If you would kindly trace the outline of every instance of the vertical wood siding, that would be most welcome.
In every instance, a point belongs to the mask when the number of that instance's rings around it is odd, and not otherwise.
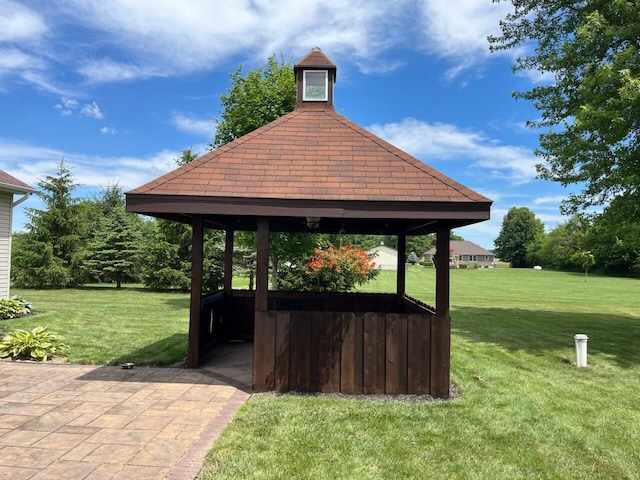
[[[426,314],[407,314],[366,312],[282,311],[269,310],[266,322],[256,326],[257,336],[254,341],[254,391],[342,392],[348,394],[428,394],[430,381],[431,316]]]

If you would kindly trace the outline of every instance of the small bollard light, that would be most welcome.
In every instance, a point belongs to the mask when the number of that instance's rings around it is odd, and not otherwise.
[[[574,336],[576,351],[576,367],[587,367],[587,346],[588,336],[584,334],[577,334]]]

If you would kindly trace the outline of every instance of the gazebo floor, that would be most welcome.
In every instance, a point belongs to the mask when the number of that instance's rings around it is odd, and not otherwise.
[[[206,358],[201,368],[205,372],[212,377],[249,393],[251,392],[253,357],[253,342],[232,342],[218,345]]]

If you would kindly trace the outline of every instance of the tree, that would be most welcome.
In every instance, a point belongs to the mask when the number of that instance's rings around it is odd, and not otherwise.
[[[504,261],[511,262],[513,267],[521,267],[530,266],[536,260],[532,254],[537,246],[541,241],[544,234],[544,224],[538,219],[537,219],[532,211],[525,207],[518,208],[513,206],[504,218],[503,222],[499,235],[494,242],[496,246],[495,252],[497,257]]]
[[[179,289],[185,291],[189,290],[191,285],[191,262],[192,230],[189,226],[182,223],[160,219],[152,221],[151,229],[143,245],[143,262],[141,268],[141,277],[145,287],[157,289]],[[203,267],[202,288],[204,292],[217,290],[222,286],[224,253],[223,246],[223,234],[219,231],[205,231],[203,241]],[[194,160],[198,156],[190,149],[184,149],[180,157],[175,159],[176,164],[184,165]]]
[[[573,270],[580,268],[580,264],[576,265],[574,255],[576,252],[580,251],[583,245],[583,238],[589,227],[588,221],[582,217],[574,215],[567,221],[558,225],[550,232],[545,237],[539,250],[540,262],[547,268],[553,268],[563,270]]]
[[[585,283],[587,280],[588,272],[589,268],[595,264],[595,259],[593,254],[589,251],[583,251],[576,252],[573,256],[575,262],[580,264],[580,265],[585,272]]]
[[[138,277],[140,257],[140,229],[133,214],[127,213],[123,206],[116,206],[109,214],[101,218],[98,229],[94,233],[94,239],[87,244],[85,267],[102,282],[115,282],[117,289],[121,287],[122,282],[135,281]]]
[[[82,219],[78,200],[71,196],[77,186],[69,169],[62,159],[58,167],[56,176],[46,175],[38,182],[39,190],[36,194],[40,197],[46,208],[41,210],[32,208],[25,210],[29,220],[27,227],[29,233],[18,242],[14,251],[15,256],[12,266],[14,273],[13,277],[17,286],[46,287],[55,287],[60,288],[84,283],[86,276],[83,265]]]
[[[232,86],[220,98],[223,109],[221,113],[221,120],[216,120],[216,134],[209,146],[214,149],[265,125],[287,113],[292,112],[296,104],[296,89],[293,66],[282,58],[278,64],[276,54],[272,54],[268,59],[266,64],[254,70],[250,71],[244,77],[242,64],[230,75]]]
[[[565,212],[575,212],[592,205],[606,205],[615,197],[622,199],[617,204],[637,221],[640,217],[640,138],[640,65],[638,60],[640,53],[640,2],[624,0],[511,0],[515,10],[501,22],[502,36],[488,37],[492,50],[508,50],[535,45],[535,51],[517,59],[513,70],[539,72],[555,79],[551,84],[535,86],[531,91],[514,93],[515,98],[529,100],[541,113],[541,119],[527,122],[532,127],[549,129],[540,135],[540,149],[536,152],[545,161],[537,167],[542,178],[558,181],[563,185],[580,184],[584,190],[570,196],[563,206]]]

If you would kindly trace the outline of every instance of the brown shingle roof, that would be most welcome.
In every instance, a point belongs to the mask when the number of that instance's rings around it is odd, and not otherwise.
[[[1,170],[0,171],[0,189],[6,189],[10,190],[14,192],[34,192],[35,189],[18,179]]]
[[[453,202],[492,202],[486,198],[458,183],[329,109],[320,110],[298,109],[255,131],[209,153],[128,193],[135,194],[185,195],[195,196],[265,199],[296,199],[370,201]]]
[[[336,65],[317,47],[313,49],[298,62],[295,66],[295,68],[303,67],[314,68],[336,68]]]

